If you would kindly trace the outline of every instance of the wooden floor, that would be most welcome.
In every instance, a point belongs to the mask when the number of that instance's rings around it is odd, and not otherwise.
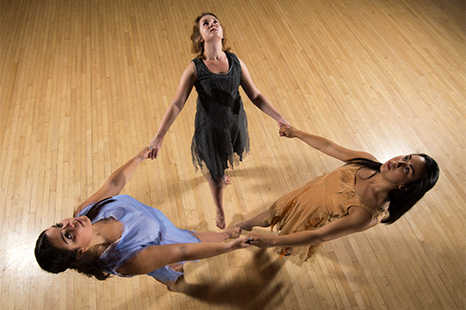
[[[466,259],[465,234],[466,65],[465,2],[460,0],[364,0],[360,1],[288,0],[179,0],[175,1],[139,0],[0,0],[0,77],[0,219],[1,309],[466,309]],[[108,175],[150,141],[177,86],[181,73],[192,58],[189,38],[194,17],[205,10],[215,12],[223,23],[233,51],[247,64],[257,86],[285,116],[292,125],[333,139],[346,147],[370,151],[382,162],[396,155],[424,151],[438,160],[442,172],[437,186],[405,217],[391,226],[380,225],[368,231],[327,243],[314,262],[298,266],[268,250],[250,248],[186,265],[186,274],[176,292],[169,292],[151,277],[112,278],[102,283],[70,271],[57,276],[43,272],[34,261],[33,249],[38,233],[62,218],[70,216],[74,207],[99,188]],[[276,198],[340,164],[296,141],[278,137],[276,123],[253,106],[242,91],[249,122],[251,153],[232,174],[232,184],[225,189],[227,225],[265,210]],[[161,210],[180,228],[216,231],[214,207],[205,178],[193,168],[190,152],[196,97],[194,90],[184,109],[165,138],[160,158],[143,163],[123,192]]]

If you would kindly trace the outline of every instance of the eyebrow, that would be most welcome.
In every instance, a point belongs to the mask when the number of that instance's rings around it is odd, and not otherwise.
[[[218,21],[218,19],[214,17],[211,17],[211,18],[207,15],[205,16],[202,18],[201,18],[200,22],[208,21],[212,20],[216,21],[214,20]]]
[[[412,174],[415,175],[415,171],[412,164],[409,164],[410,167],[412,171]],[[408,158],[410,161],[412,157],[411,153],[408,157]]]
[[[64,237],[62,233],[60,233],[60,235],[63,241],[67,244],[68,244],[68,243]]]
[[[61,232],[59,232],[60,235],[62,240],[63,240],[64,243],[68,244],[67,240],[66,240]],[[52,226],[52,227],[57,228],[59,228],[55,225],[57,224],[53,225]]]

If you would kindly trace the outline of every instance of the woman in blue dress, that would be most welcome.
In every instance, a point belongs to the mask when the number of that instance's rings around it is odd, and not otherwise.
[[[244,237],[227,242],[220,242],[226,239],[240,237],[240,228],[217,232],[195,232],[179,229],[159,210],[149,207],[127,195],[119,195],[139,164],[146,160],[152,149],[147,147],[114,172],[106,181],[102,187],[74,210],[73,218],[66,218],[42,232],[37,240],[35,250],[36,260],[43,269],[49,272],[58,273],[70,269],[74,269],[89,276],[94,276],[100,280],[105,280],[109,275],[128,276],[147,274],[167,285],[168,289],[173,289],[176,281],[183,273],[182,265],[186,261],[210,257],[248,246]]]
[[[283,125],[289,127],[288,122],[256,87],[245,64],[225,46],[224,30],[216,16],[211,13],[204,13],[195,19],[191,38],[193,43],[193,51],[198,55],[187,67],[183,73],[176,93],[167,110],[154,137],[149,144],[153,149],[149,156],[152,159],[157,157],[165,135],[182,109],[194,85],[198,94],[194,133],[191,148],[193,162],[196,168],[201,168],[209,180],[209,185],[216,208],[216,225],[221,229],[225,229],[225,220],[222,197],[224,184],[229,184],[230,180],[225,174],[225,170],[239,163],[249,150],[249,142],[246,115],[239,92],[239,86],[241,86],[253,104],[277,121],[279,128]]]

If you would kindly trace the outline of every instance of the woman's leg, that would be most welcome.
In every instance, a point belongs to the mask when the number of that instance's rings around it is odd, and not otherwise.
[[[234,239],[239,237],[241,232],[241,228],[239,227],[235,227],[237,228],[228,229],[221,232],[197,232],[193,233],[197,238],[203,242],[219,242],[228,239]]]
[[[221,229],[225,229],[225,219],[223,207],[223,180],[217,183],[211,178],[209,178],[209,185],[210,189],[214,202],[216,206],[216,226]]]
[[[250,231],[256,226],[263,227],[267,227],[271,225],[265,221],[269,214],[268,210],[256,215],[256,216],[242,222],[235,223],[233,226],[235,228],[240,228],[244,230]]]

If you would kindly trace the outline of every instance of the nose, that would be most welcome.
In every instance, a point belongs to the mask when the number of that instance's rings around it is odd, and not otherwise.
[[[69,226],[70,228],[74,228],[75,226],[75,220],[74,218],[69,220],[68,221],[64,227]]]

